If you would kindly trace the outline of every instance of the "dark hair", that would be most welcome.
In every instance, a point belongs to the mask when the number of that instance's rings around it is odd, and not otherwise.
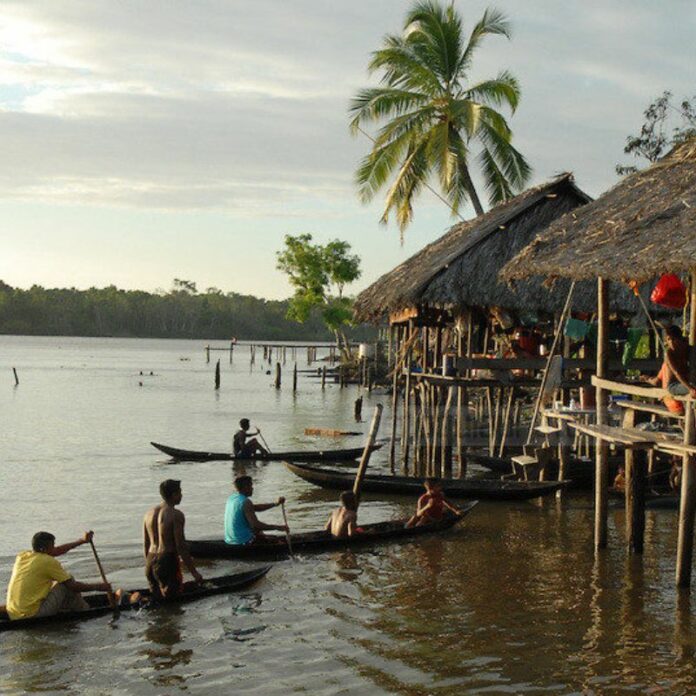
[[[245,418],[242,418],[239,423],[242,428],[247,428],[250,426],[250,422],[249,419]]]
[[[246,475],[236,477],[234,481],[234,485],[237,490],[241,492],[242,489],[246,488],[251,485],[253,485],[253,481],[251,477]]]
[[[162,481],[159,488],[161,496],[163,500],[168,501],[173,495],[181,490],[181,481],[179,480],[169,479]]]
[[[681,329],[677,325],[672,324],[672,325],[665,327],[665,334],[672,338],[679,339],[683,339],[683,334]]]
[[[43,552],[55,542],[55,536],[49,532],[42,531],[35,533],[32,539],[32,549],[36,552]]]
[[[357,510],[357,500],[355,494],[351,491],[345,491],[340,494],[340,500],[343,506],[347,509],[353,511]]]

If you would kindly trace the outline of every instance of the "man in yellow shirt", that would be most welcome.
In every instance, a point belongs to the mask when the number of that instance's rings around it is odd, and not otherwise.
[[[25,551],[17,555],[7,591],[6,610],[9,616],[13,620],[38,616],[48,616],[64,611],[83,610],[89,608],[80,593],[84,591],[111,591],[111,585],[107,583],[82,583],[75,580],[63,568],[59,561],[55,558],[82,544],[89,543],[94,533],[90,531],[85,533],[81,539],[59,546],[55,546],[55,536],[47,532],[37,532],[32,539],[32,551]]]

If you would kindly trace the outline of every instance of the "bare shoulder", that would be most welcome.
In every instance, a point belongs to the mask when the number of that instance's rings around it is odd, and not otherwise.
[[[174,519],[178,522],[183,522],[185,521],[185,517],[184,513],[180,510],[176,509],[174,509]]]

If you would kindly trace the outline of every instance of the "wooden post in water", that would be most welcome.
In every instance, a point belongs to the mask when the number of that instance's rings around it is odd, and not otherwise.
[[[281,364],[280,362],[276,362],[275,377],[275,389],[280,389],[281,387]]]
[[[683,458],[679,518],[676,575],[677,587],[687,588],[690,586],[693,551],[694,524],[696,509],[696,459],[692,456],[685,454]],[[696,269],[692,269],[690,276],[690,309],[689,352],[690,384],[695,384],[696,378]],[[696,428],[694,421],[693,401],[689,399],[685,404],[685,428],[684,443],[691,446],[696,442]]]
[[[293,371],[293,388],[292,386],[293,393],[296,393],[297,391],[298,371],[297,364],[295,361]]]
[[[389,465],[391,473],[395,473],[396,432],[397,430],[398,405],[399,401],[399,365],[397,360],[393,369],[392,392],[392,402],[391,429],[389,449]]]
[[[366,444],[360,461],[353,488],[353,492],[359,504],[362,485],[371,454],[379,428],[381,419],[382,409],[382,404],[376,404],[375,409]]]
[[[608,443],[596,438],[595,445],[595,522],[594,537],[595,549],[602,549],[607,546],[608,530]],[[598,378],[605,378],[607,374],[608,342],[608,300],[609,282],[602,278],[597,278],[597,305],[598,324],[596,366],[596,374]],[[596,419],[597,425],[606,425],[607,419],[607,392],[600,387],[596,387]]]
[[[645,494],[647,462],[646,451],[642,449],[634,450],[629,447],[626,451],[626,533],[629,553],[642,554],[644,545],[645,515]]]
[[[321,389],[324,390],[326,385],[326,374],[327,370],[326,365],[325,363],[322,367],[321,378]]]
[[[216,364],[215,373],[215,388],[217,391],[220,387],[220,360],[218,360]]]
[[[210,347],[209,345],[205,347],[206,357],[206,363],[209,363],[210,361]]]
[[[362,421],[362,406],[363,400],[362,395],[355,400],[354,406],[354,417],[357,423]]]
[[[230,365],[233,361],[233,356],[234,346],[234,342],[230,342],[229,359]]]
[[[15,386],[17,386],[19,385],[19,381],[17,372],[15,367],[12,368],[13,372],[15,381]]]

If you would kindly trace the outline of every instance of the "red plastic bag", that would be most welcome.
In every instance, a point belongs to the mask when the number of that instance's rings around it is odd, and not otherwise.
[[[658,305],[673,309],[681,309],[685,307],[686,303],[686,289],[679,277],[673,274],[663,274],[653,289],[650,298],[651,302]]]

